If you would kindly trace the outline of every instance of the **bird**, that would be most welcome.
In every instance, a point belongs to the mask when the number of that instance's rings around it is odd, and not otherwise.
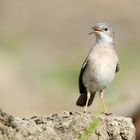
[[[115,48],[115,44],[114,31],[113,27],[109,24],[104,22],[98,22],[91,28],[92,32],[88,33],[90,34],[88,35],[95,34],[96,40],[94,44],[91,48],[84,62],[80,71],[79,78],[79,89],[80,95],[77,100],[76,105],[83,107],[84,107],[84,111],[86,114],[87,110],[87,107],[91,105],[95,96],[96,93],[99,93],[99,97],[100,97],[103,108],[103,113],[108,114],[110,114],[107,107],[106,106],[104,99],[104,91],[112,81],[119,70],[120,68],[119,64],[120,65],[117,54]]]

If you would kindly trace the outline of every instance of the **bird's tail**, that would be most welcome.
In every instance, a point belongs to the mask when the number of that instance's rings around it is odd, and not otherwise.
[[[76,103],[76,105],[81,106],[82,106],[82,107],[86,105],[87,97],[87,93],[83,93],[85,94],[81,94],[78,99]],[[96,92],[91,93],[90,91],[90,98],[88,104],[89,107],[92,103]]]

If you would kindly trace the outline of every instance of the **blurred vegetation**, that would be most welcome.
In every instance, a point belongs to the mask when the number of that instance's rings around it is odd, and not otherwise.
[[[79,138],[79,140],[88,140],[90,136],[96,129],[98,125],[98,120],[99,122],[98,118],[99,120],[98,115],[94,115],[95,117],[89,124],[87,128],[85,130],[81,135]]]

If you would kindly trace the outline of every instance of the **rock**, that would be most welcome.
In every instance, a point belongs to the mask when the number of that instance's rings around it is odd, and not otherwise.
[[[132,119],[118,116],[112,115],[107,116],[103,114],[97,115],[93,115],[90,113],[84,114],[86,113],[78,112],[67,112],[67,111],[60,113],[56,113],[50,116],[45,117],[37,116],[33,116],[29,118],[22,118],[24,119],[13,117],[5,113],[1,110],[0,111],[0,140],[76,140],[80,139],[81,140],[135,140],[135,129],[132,122]]]

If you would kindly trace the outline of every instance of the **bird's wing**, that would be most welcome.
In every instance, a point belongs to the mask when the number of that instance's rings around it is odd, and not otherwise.
[[[83,76],[83,74],[88,64],[88,59],[86,58],[84,62],[80,71],[79,78],[79,91],[82,95],[83,94],[87,93],[86,87],[84,86],[82,78]]]
[[[120,66],[119,61],[116,66],[116,70],[115,73],[116,73],[120,70]]]

